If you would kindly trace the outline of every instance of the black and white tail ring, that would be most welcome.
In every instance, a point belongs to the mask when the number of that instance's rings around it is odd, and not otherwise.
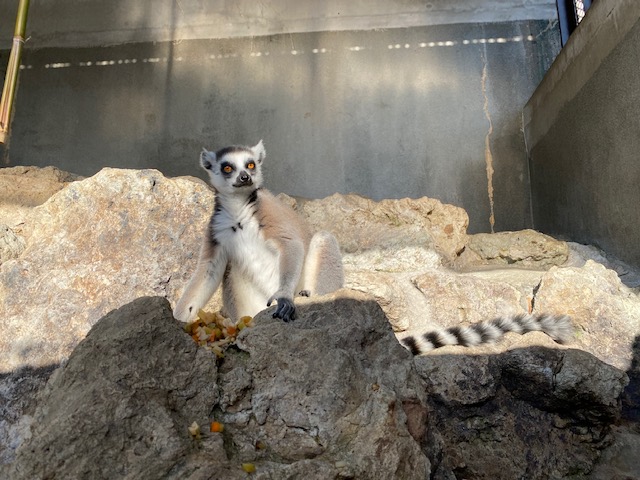
[[[462,327],[451,327],[444,329],[427,332],[419,336],[408,336],[402,339],[401,343],[416,356],[447,345],[459,345],[468,347],[491,343],[495,342],[508,332],[523,334],[534,331],[540,331],[546,334],[558,343],[566,343],[572,338],[574,331],[570,317],[566,315],[558,315],[542,314],[538,315],[526,314],[522,314],[509,317],[504,317]]]

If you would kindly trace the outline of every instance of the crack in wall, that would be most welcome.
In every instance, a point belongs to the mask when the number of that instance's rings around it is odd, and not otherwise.
[[[493,159],[490,142],[493,131],[493,126],[490,112],[489,111],[489,102],[486,85],[488,76],[487,61],[486,56],[482,54],[483,69],[481,79],[481,88],[484,101],[483,108],[487,121],[488,119],[489,127],[485,139],[485,158],[487,178],[487,191],[489,200],[490,212],[489,222],[491,229],[491,233],[494,233],[495,220],[494,201],[493,174],[494,174]]]

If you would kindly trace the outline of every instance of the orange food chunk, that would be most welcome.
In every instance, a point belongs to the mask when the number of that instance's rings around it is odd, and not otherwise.
[[[212,432],[216,432],[220,433],[224,431],[224,425],[221,423],[216,421],[212,421],[210,425],[210,431]]]

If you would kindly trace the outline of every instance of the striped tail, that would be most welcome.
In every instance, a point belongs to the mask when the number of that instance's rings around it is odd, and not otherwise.
[[[499,339],[507,332],[522,334],[534,331],[541,331],[548,335],[555,341],[562,344],[570,340],[574,333],[570,317],[566,315],[558,315],[542,314],[538,315],[521,314],[505,318],[499,318],[463,327],[453,327],[428,332],[418,337],[414,336],[409,336],[402,339],[401,343],[416,356],[447,345],[473,346],[492,343]]]

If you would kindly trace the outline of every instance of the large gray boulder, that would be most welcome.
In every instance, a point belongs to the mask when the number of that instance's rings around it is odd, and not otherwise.
[[[218,368],[208,352],[198,348],[173,319],[169,305],[163,299],[143,298],[112,312],[99,321],[75,350],[64,367],[58,370],[43,393],[34,417],[30,442],[23,446],[6,478],[163,478],[194,448],[186,429],[195,418],[205,418],[219,396],[215,382]]]
[[[172,317],[168,302],[161,298],[143,298],[112,312],[97,323],[49,383],[35,412],[31,438],[19,449],[14,463],[4,472],[5,478],[20,479],[47,478],[101,479],[140,478],[245,478],[241,464],[254,463],[259,478],[298,478],[425,479],[429,474],[429,462],[419,443],[425,432],[426,409],[425,396],[409,354],[398,344],[377,304],[362,297],[335,297],[332,303],[306,305],[297,321],[288,325],[263,314],[256,319],[256,327],[245,329],[236,348],[229,349],[219,366],[215,354],[197,346]],[[225,425],[222,433],[209,433],[209,423],[215,419]],[[188,430],[194,421],[201,425],[201,438],[194,438]]]
[[[95,479],[158,478],[179,479],[246,478],[242,465],[253,464],[256,478],[299,479],[405,479],[586,478],[613,439],[612,428],[620,418],[620,396],[627,381],[625,373],[580,350],[522,347],[497,355],[432,355],[414,358],[399,345],[380,307],[368,296],[344,290],[324,298],[302,300],[297,321],[287,324],[272,318],[269,311],[260,313],[221,359],[196,344],[173,317],[168,302],[162,298],[141,298],[100,319],[52,378],[38,401],[28,438],[18,450],[14,462],[0,471],[0,477],[13,479],[54,478]],[[225,426],[223,432],[210,432],[208,426],[213,420]],[[201,428],[196,437],[188,431],[195,421]],[[630,435],[614,437],[634,442]]]

